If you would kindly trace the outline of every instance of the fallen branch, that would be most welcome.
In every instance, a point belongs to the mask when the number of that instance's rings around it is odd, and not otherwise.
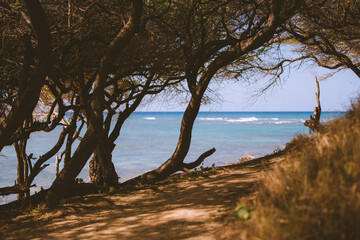
[[[30,186],[28,186],[24,184],[15,184],[15,185],[10,187],[6,187],[0,188],[0,195],[6,196],[4,195],[6,195],[22,193],[27,191],[32,187],[36,187],[36,185],[34,184]]]

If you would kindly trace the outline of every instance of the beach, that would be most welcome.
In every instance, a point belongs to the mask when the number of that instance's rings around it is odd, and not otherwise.
[[[107,193],[79,196],[68,199],[56,208],[39,212],[35,210],[17,216],[18,212],[2,211],[0,237],[4,239],[140,239],[222,239],[225,224],[235,220],[231,214],[241,198],[253,198],[255,191],[255,185],[262,173],[271,167],[273,163],[283,160],[281,156],[275,154],[267,157],[225,167],[211,168],[201,171],[197,170],[187,174],[177,174],[164,181],[154,184],[127,189],[117,189]]]

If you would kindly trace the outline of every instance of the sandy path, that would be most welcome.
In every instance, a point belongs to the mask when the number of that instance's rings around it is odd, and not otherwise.
[[[24,215],[8,220],[0,222],[2,226],[0,232],[0,239],[82,239],[216,239],[214,235],[222,225],[225,220],[236,206],[237,199],[252,193],[252,187],[258,176],[260,171],[264,169],[263,164],[258,164],[254,166],[217,170],[211,175],[194,179],[175,181],[169,181],[142,189],[124,192],[114,192],[109,194],[93,195],[74,198],[56,209],[40,213]]]

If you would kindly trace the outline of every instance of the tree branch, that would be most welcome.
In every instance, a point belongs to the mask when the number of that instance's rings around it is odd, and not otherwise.
[[[213,154],[216,150],[217,149],[213,148],[209,150],[200,155],[198,159],[195,161],[191,163],[184,163],[182,164],[182,168],[191,169],[192,169],[200,165],[205,159],[206,158]]]

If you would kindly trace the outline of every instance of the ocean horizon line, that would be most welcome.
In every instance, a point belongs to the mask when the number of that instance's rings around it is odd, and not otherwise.
[[[199,111],[199,113],[313,113],[313,111]],[[136,111],[133,113],[182,113],[185,111]],[[333,110],[335,111],[322,111],[322,113],[346,113],[346,111],[337,111]]]

